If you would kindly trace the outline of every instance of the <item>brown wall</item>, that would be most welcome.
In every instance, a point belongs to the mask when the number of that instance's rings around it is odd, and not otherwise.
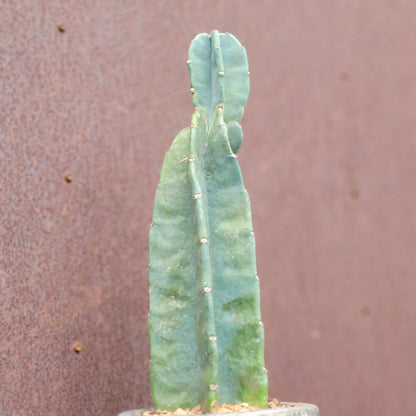
[[[416,124],[415,120],[416,88],[416,3],[411,1],[288,1],[259,0],[185,1],[54,1],[3,1],[0,14],[0,416],[114,415],[119,411],[151,404],[147,371],[147,234],[151,217],[152,201],[164,153],[178,130],[189,124],[192,111],[185,60],[189,43],[197,33],[217,29],[234,33],[247,48],[253,87],[243,122],[245,140],[239,154],[246,184],[251,195],[257,242],[271,394],[283,400],[315,402],[324,415],[383,415],[415,413],[414,391],[416,384],[416,259]],[[77,355],[71,347],[77,339],[84,348]],[[67,26],[63,34],[56,28],[61,22]],[[74,180],[64,181],[70,172]]]

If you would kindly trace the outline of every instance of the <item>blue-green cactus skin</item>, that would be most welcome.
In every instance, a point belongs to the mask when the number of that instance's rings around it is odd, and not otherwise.
[[[198,108],[203,108],[211,120],[216,107],[220,103],[224,104],[224,121],[227,123],[231,121],[240,121],[243,115],[245,106],[249,93],[250,85],[247,56],[245,49],[235,37],[228,33],[224,34],[213,31],[211,35],[201,34],[197,35],[190,45],[188,57],[188,66],[190,74],[191,87],[193,91],[192,98],[194,106]]]
[[[180,132],[166,154],[156,195],[149,241],[149,274],[150,300],[149,331],[151,347],[150,379],[155,408],[166,409],[188,408],[200,404],[204,412],[210,412],[215,404],[244,402],[263,408],[267,406],[267,375],[264,366],[264,334],[260,316],[259,287],[256,269],[254,234],[252,228],[249,198],[244,186],[236,155],[242,141],[241,119],[249,89],[248,68],[245,50],[234,36],[215,32],[210,35],[202,34],[197,36],[191,44],[188,62],[195,110],[190,127]]]

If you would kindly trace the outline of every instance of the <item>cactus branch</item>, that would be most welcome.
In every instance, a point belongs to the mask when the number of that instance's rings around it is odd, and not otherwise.
[[[226,123],[233,121],[240,122],[249,93],[250,83],[246,51],[240,43],[233,35],[228,33],[224,34],[214,30],[211,35],[199,33],[191,43],[188,56],[188,65],[191,87],[194,91],[192,95],[192,100],[195,107],[203,108],[206,112],[210,121],[218,104],[224,103],[224,119]]]

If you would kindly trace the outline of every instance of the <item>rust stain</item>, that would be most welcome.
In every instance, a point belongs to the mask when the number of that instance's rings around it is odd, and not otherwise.
[[[350,196],[351,198],[357,200],[358,198],[359,200],[360,194],[359,190],[358,190],[354,188],[350,190]]]
[[[361,312],[360,310],[362,316],[366,317],[370,316],[371,312],[371,309],[366,305],[365,305],[361,308]]]
[[[348,81],[350,77],[348,73],[349,72],[344,71],[342,72],[341,72],[339,76],[342,82],[348,82]]]
[[[73,174],[69,172],[65,174],[65,180],[67,183],[71,183],[73,180]]]
[[[75,341],[72,347],[73,349],[76,353],[80,353],[81,352],[83,348],[82,344],[78,341],[76,341],[76,343]]]

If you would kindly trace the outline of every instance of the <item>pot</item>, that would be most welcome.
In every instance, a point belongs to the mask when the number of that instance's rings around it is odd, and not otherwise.
[[[291,407],[281,407],[269,409],[265,409],[245,412],[232,412],[221,414],[221,416],[319,416],[319,410],[317,406],[310,404],[302,403],[298,403],[282,402],[282,404],[289,405]],[[118,416],[141,416],[146,409],[141,409],[137,410],[133,410],[120,413]],[[220,414],[207,414],[205,415],[187,415],[190,416],[217,416]]]

